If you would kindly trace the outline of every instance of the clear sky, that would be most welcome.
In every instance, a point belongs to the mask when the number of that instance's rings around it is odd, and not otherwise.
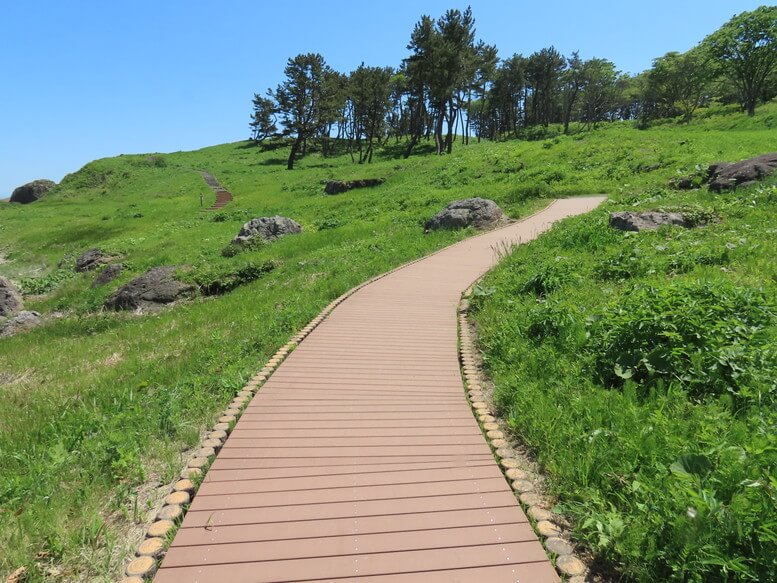
[[[361,64],[396,65],[407,55],[406,47],[412,27],[423,13],[438,17],[448,8],[466,8],[467,1],[283,0],[0,0],[0,198],[8,196],[14,187],[37,178],[59,179],[93,159],[125,153],[186,150],[247,138],[251,96],[279,83],[286,59],[302,52],[321,52],[331,66],[346,73]],[[653,58],[671,50],[687,50],[735,14],[765,3],[745,0],[630,0],[471,1],[478,37],[498,47],[502,56],[530,53],[552,44],[565,55],[579,49],[581,56],[612,59],[621,70],[636,73],[649,67]]]

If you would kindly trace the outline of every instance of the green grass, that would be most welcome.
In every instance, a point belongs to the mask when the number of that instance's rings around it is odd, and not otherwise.
[[[150,482],[167,483],[178,474],[189,448],[233,394],[265,359],[337,295],[368,278],[469,235],[468,231],[423,234],[422,223],[450,200],[471,196],[493,198],[514,218],[537,209],[551,197],[606,192],[616,199],[650,205],[695,200],[696,195],[668,195],[661,187],[675,175],[693,172],[696,165],[764,153],[772,140],[769,125],[777,106],[763,106],[754,121],[723,110],[689,126],[663,125],[642,132],[620,123],[592,132],[534,142],[481,143],[457,148],[452,156],[421,155],[405,160],[393,157],[394,148],[387,148],[372,166],[353,165],[347,156],[305,158],[292,173],[285,170],[286,150],[263,152],[247,143],[228,144],[185,153],[127,156],[95,161],[66,179],[45,199],[29,206],[0,205],[0,273],[23,283],[29,308],[47,314],[46,326],[0,343],[0,574],[26,564],[32,581],[41,581],[52,564],[66,576],[103,581],[116,577],[128,552],[127,533],[145,514]],[[243,284],[223,295],[199,298],[155,315],[139,316],[101,312],[100,306],[117,287],[148,268],[160,265],[180,265],[184,277],[201,283]],[[246,219],[277,213],[301,222],[304,233],[227,258],[221,252]],[[126,268],[120,279],[103,288],[91,289],[93,274],[72,273],[73,258],[95,245],[120,256]],[[199,212],[200,194],[208,206],[215,197],[194,169],[209,170],[234,194],[235,200],[218,214]],[[384,185],[331,197],[323,194],[323,180],[384,177]],[[748,264],[768,274],[769,264],[757,252]],[[614,251],[620,242],[609,239],[601,244]],[[552,456],[542,456],[554,476]],[[502,335],[520,332],[520,327],[503,329]],[[485,325],[487,343],[495,324]],[[275,269],[261,272],[271,261]],[[607,283],[615,290],[625,284]]]
[[[629,189],[592,214],[565,222],[535,242],[517,249],[478,286],[473,303],[485,362],[495,382],[495,400],[514,432],[531,447],[549,476],[549,488],[558,499],[558,509],[573,519],[575,536],[592,552],[600,569],[633,581],[764,581],[777,579],[777,384],[777,242],[777,176],[758,186],[716,196],[703,190],[681,194],[660,188]],[[691,210],[698,218],[718,218],[694,229],[663,228],[656,232],[624,233],[607,227],[609,211],[657,208]],[[699,123],[699,129],[717,137],[721,148],[740,141],[741,133],[722,134]],[[690,147],[699,148],[693,127],[675,132]],[[738,158],[720,150],[699,160]],[[758,126],[745,119],[745,131]],[[714,124],[738,126],[731,119]]]

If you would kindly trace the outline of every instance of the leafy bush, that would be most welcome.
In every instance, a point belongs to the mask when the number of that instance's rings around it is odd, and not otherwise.
[[[344,223],[336,217],[330,216],[324,218],[316,223],[316,227],[319,231],[324,230],[334,229],[341,226]]]
[[[566,303],[552,300],[539,301],[533,308],[529,310],[526,317],[527,324],[527,335],[535,341],[557,339],[563,341],[580,332],[585,333],[577,316]]]
[[[759,378],[758,367],[763,365],[764,358],[776,360],[774,349],[763,329],[774,321],[774,309],[762,291],[721,281],[674,281],[664,285],[639,285],[634,287],[621,304],[610,306],[592,328],[590,346],[595,376],[607,387],[621,387],[627,379],[637,382],[642,395],[660,386],[678,383],[696,398],[727,393],[743,398],[742,389]],[[767,385],[763,389],[772,399],[774,388]]]
[[[658,209],[667,212],[672,212],[681,213],[691,227],[697,227],[709,224],[721,220],[716,210],[697,205],[683,204],[685,205],[674,206]]]
[[[532,293],[540,297],[546,296],[550,293],[571,282],[574,278],[572,266],[561,257],[557,257],[552,261],[545,261],[538,266],[524,282],[521,288],[521,292],[526,293]]]
[[[666,272],[674,274],[688,273],[698,266],[720,266],[729,264],[731,259],[728,247],[708,247],[706,246],[699,249],[691,249],[679,250],[668,257],[666,264]]]
[[[73,271],[69,269],[59,269],[45,276],[25,278],[21,279],[20,285],[23,295],[36,295],[48,293],[65,281],[74,277]]]
[[[197,270],[188,276],[189,280],[196,284],[202,294],[207,296],[227,293],[244,284],[254,281],[275,268],[277,263],[270,261],[258,264],[249,261],[239,266],[209,266]]]
[[[147,163],[151,166],[157,168],[164,168],[168,165],[165,157],[158,155],[152,155],[147,157]]]
[[[246,210],[233,210],[231,211],[221,211],[214,213],[211,217],[211,222],[245,221],[248,217],[250,213]]]
[[[643,276],[648,272],[649,266],[648,262],[644,260],[638,247],[624,242],[623,248],[619,249],[602,259],[596,266],[595,270],[596,276],[603,280],[610,280],[621,281],[635,277]]]
[[[231,243],[222,248],[221,253],[222,257],[229,258],[235,257],[239,254],[244,250],[244,246],[232,244]]]

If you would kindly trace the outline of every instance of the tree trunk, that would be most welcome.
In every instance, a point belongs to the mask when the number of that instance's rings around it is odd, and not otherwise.
[[[564,120],[564,126],[563,132],[566,136],[569,131],[569,126],[573,107],[577,97],[578,89],[576,86],[570,97],[565,111]]]
[[[300,146],[301,140],[299,136],[298,136],[292,145],[290,155],[288,159],[287,166],[287,170],[292,170],[294,166],[294,162],[298,151]]]
[[[467,97],[467,115],[466,124],[463,123],[464,127],[464,144],[469,146],[470,128],[471,105],[472,97],[472,92],[470,88]]]
[[[411,154],[413,149],[417,143],[418,139],[418,135],[414,133],[411,137],[410,141],[409,141],[402,158],[408,159]]]
[[[440,155],[443,150],[443,129],[444,117],[442,111],[443,106],[438,108],[437,115],[437,119],[435,125],[434,134],[436,149],[436,154]]]
[[[751,117],[755,115],[756,103],[756,99],[753,97],[748,97],[746,103],[746,108],[747,114],[750,118]]]
[[[447,153],[450,154],[452,150],[453,137],[455,130],[457,119],[457,111],[454,104],[453,98],[451,98],[448,105],[449,109],[448,114],[448,130],[445,143]]]

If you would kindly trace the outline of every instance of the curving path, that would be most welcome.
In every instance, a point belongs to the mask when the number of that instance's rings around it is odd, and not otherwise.
[[[263,582],[438,583],[535,583],[556,582],[560,580],[498,467],[465,398],[457,354],[457,306],[462,291],[494,264],[498,246],[531,240],[560,219],[592,210],[604,197],[561,199],[527,220],[464,241],[396,271],[361,289],[344,302],[289,355],[250,403],[207,474],[155,579],[156,583],[206,582],[259,583]]]
[[[220,209],[227,205],[233,198],[233,195],[221,185],[213,175],[204,171],[199,172],[208,186],[214,191],[216,198],[214,204],[209,207],[201,209],[204,211],[215,211]]]

